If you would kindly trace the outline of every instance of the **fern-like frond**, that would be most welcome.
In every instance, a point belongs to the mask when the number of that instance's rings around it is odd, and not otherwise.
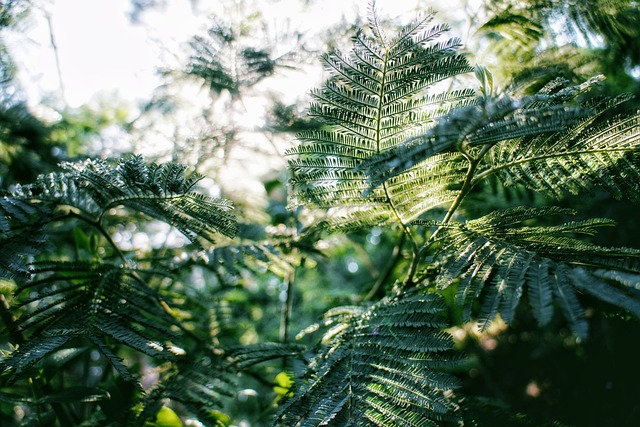
[[[219,356],[210,351],[203,350],[188,357],[180,358],[160,371],[160,377],[156,386],[147,392],[141,403],[142,409],[138,415],[138,421],[143,424],[144,420],[153,419],[160,408],[169,400],[180,404],[189,412],[197,416],[200,420],[217,425],[216,420],[212,413],[213,408],[223,408],[223,400],[232,396],[235,390],[235,379],[227,363]]]
[[[484,32],[488,32],[493,39],[502,38],[512,43],[529,38],[533,41],[541,39],[543,27],[551,28],[553,22],[558,26],[553,31],[556,36],[562,36],[563,42],[568,44],[577,40],[588,43],[592,47],[596,45],[607,50],[624,50],[621,46],[628,45],[630,40],[639,34],[637,24],[640,14],[636,3],[626,0],[589,1],[574,3],[567,3],[560,7],[554,1],[542,0],[517,4],[506,2],[494,2],[495,7],[492,11],[492,17],[483,27]],[[536,47],[535,43],[528,43],[531,50]]]
[[[485,158],[476,181],[494,173],[507,185],[520,185],[556,198],[562,198],[568,193],[577,194],[599,189],[605,190],[615,197],[637,200],[640,196],[640,114],[637,110],[625,104],[628,96],[592,101],[584,106],[592,112],[581,119],[552,132],[538,135],[528,135],[499,142]]]
[[[598,228],[612,225],[612,221],[601,219],[568,222],[557,226],[526,226],[527,221],[545,216],[574,214],[572,210],[557,208],[529,208],[519,207],[501,211],[496,211],[484,217],[469,221],[465,225],[449,224],[438,235],[444,259],[438,281],[439,288],[445,288],[455,283],[457,287],[455,301],[464,308],[465,317],[469,319],[474,302],[480,302],[479,317],[485,326],[498,314],[507,322],[512,322],[517,307],[527,288],[532,312],[541,326],[551,321],[554,300],[559,306],[576,335],[584,338],[587,334],[587,324],[576,293],[586,292],[629,311],[640,318],[640,275],[640,250],[626,248],[604,247],[581,241],[572,236],[578,234],[593,235]],[[625,277],[626,281],[615,278]],[[606,270],[610,276],[603,275]]]
[[[456,406],[451,399],[451,392],[457,385],[457,380],[442,371],[456,363],[451,337],[441,330],[447,325],[443,302],[439,295],[411,292],[402,296],[385,299],[368,308],[348,307],[332,310],[326,323],[330,328],[325,335],[323,342],[326,346],[311,363],[309,371],[293,391],[293,396],[285,405],[279,419],[287,425],[304,426],[420,426],[455,425],[459,420]]]
[[[242,370],[247,368],[270,360],[294,357],[300,357],[304,349],[304,347],[298,345],[277,343],[266,343],[262,344],[250,345],[240,347],[233,349],[229,352],[229,357],[236,368]]]
[[[31,263],[34,257],[40,253],[45,246],[46,240],[41,228],[51,215],[51,207],[45,204],[33,204],[21,199],[9,196],[2,196],[0,200],[0,279],[19,279],[24,280],[28,278],[31,272]]]
[[[140,155],[118,160],[115,166],[103,160],[89,160],[79,163],[68,163],[63,165],[68,172],[40,176],[35,184],[17,187],[14,196],[26,200],[36,200],[76,208],[93,220],[98,221],[113,208],[125,207],[165,222],[175,227],[196,244],[201,240],[212,242],[216,233],[232,236],[237,232],[237,226],[231,211],[231,203],[225,200],[208,197],[193,190],[201,177],[197,174],[185,175],[186,166],[174,163],[157,164],[145,162]]]
[[[434,84],[470,71],[467,59],[456,53],[461,43],[456,38],[435,42],[450,29],[445,25],[430,25],[433,15],[428,14],[406,26],[393,38],[387,37],[379,27],[373,9],[370,18],[371,36],[361,32],[356,35],[350,55],[337,51],[323,58],[331,77],[313,95],[314,99],[309,113],[326,124],[322,129],[303,132],[298,137],[301,144],[286,153],[295,157],[289,162],[294,190],[292,203],[296,205],[308,204],[323,208],[335,208],[331,213],[329,223],[336,227],[346,227],[389,222],[408,222],[425,210],[450,200],[444,184],[434,176],[422,173],[404,175],[389,186],[364,194],[368,187],[366,175],[358,168],[372,156],[393,149],[432,126],[437,118],[451,109],[466,104],[473,94],[471,90],[452,91],[434,95],[426,93]],[[425,168],[438,168],[445,174],[458,172],[458,164],[451,165],[439,158]],[[424,196],[434,194],[431,198]]]
[[[20,285],[17,296],[25,311],[15,323],[20,332],[30,338],[1,362],[7,383],[11,383],[21,376],[25,370],[58,349],[70,340],[78,337],[89,338],[102,350],[107,349],[103,343],[106,339],[114,341],[156,358],[170,359],[174,356],[170,342],[176,335],[172,328],[177,323],[166,310],[158,294],[140,279],[135,270],[109,265],[77,263],[52,262],[37,264],[34,268],[35,280]],[[110,351],[106,356],[120,373],[124,367]]]
[[[588,89],[592,82],[582,86],[569,88],[557,93],[548,93],[542,92],[538,95],[519,99],[506,95],[495,98],[488,96],[479,99],[473,104],[453,110],[439,120],[437,125],[423,133],[412,138],[405,143],[391,150],[375,155],[359,167],[367,173],[370,186],[368,192],[372,191],[390,179],[398,176],[413,168],[422,169],[422,163],[439,153],[446,152],[469,152],[475,147],[482,147],[486,149],[502,141],[517,141],[542,135],[556,134],[592,115],[591,109],[570,106],[564,103]],[[451,184],[456,185],[460,180],[451,180]]]
[[[181,260],[172,267],[178,271],[192,265],[199,265],[213,272],[219,279],[221,283],[235,283],[241,278],[243,271],[249,271],[257,274],[267,270],[279,276],[283,276],[292,269],[291,265],[278,248],[267,242],[261,243],[245,243],[234,245],[222,245],[206,251],[199,251],[187,260]]]
[[[493,40],[499,51],[503,48],[506,51],[509,46],[512,52],[515,44],[517,49],[528,49],[535,45],[544,35],[543,26],[539,23],[519,13],[509,10],[507,10],[499,15],[493,17],[481,26],[478,31],[480,34],[484,34]]]
[[[187,67],[186,74],[203,80],[212,92],[219,94],[227,91],[233,96],[239,96],[245,90],[274,74],[279,67],[292,68],[296,67],[297,52],[287,51],[282,51],[282,45],[289,45],[288,41],[293,42],[294,34],[284,34],[280,33],[276,40],[265,39],[266,29],[261,25],[256,25],[248,14],[243,18],[238,16],[234,23],[215,17],[211,18],[212,24],[205,35],[196,35],[190,40],[189,45],[191,53]]]
[[[129,370],[125,365],[122,358],[118,356],[113,352],[112,348],[105,343],[101,338],[95,335],[89,337],[90,342],[102,353],[109,362],[114,369],[120,376],[124,381],[131,383],[135,383],[137,380],[137,378],[129,372]]]

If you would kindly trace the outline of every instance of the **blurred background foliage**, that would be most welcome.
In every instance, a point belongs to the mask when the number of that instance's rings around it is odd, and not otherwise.
[[[73,109],[51,96],[32,106],[22,94],[26,82],[15,79],[18,67],[4,41],[6,33],[22,31],[31,11],[42,7],[44,0],[1,0],[0,5],[0,188],[7,189],[55,169],[60,161],[91,156],[115,157],[124,152],[142,153],[151,160],[180,162],[205,176],[204,191],[233,200],[240,223],[239,244],[258,242],[283,254],[280,263],[268,257],[269,249],[251,259],[221,250],[204,258],[185,257],[182,241],[175,231],[122,214],[108,226],[123,251],[144,258],[149,264],[166,262],[173,275],[152,285],[169,291],[185,325],[201,343],[233,345],[296,341],[297,333],[317,321],[328,308],[378,299],[394,284],[395,274],[407,260],[398,232],[380,229],[314,240],[308,233],[309,213],[287,208],[287,175],[283,155],[298,131],[319,125],[305,117],[306,94],[322,77],[318,56],[328,49],[346,45],[358,21],[343,19],[314,31],[296,27],[293,17],[270,18],[264,12],[279,1],[227,0],[208,21],[208,27],[197,29],[172,64],[157,64],[162,83],[149,99],[134,108],[110,96]],[[634,426],[640,424],[640,373],[633,349],[640,336],[638,321],[592,301],[592,334],[588,342],[579,342],[558,325],[541,331],[523,310],[509,329],[497,323],[484,334],[477,334],[470,325],[458,324],[452,331],[459,347],[469,355],[468,362],[460,371],[469,405],[483,415],[477,425],[509,425]],[[439,19],[454,24],[453,32],[462,35],[470,60],[487,66],[496,78],[495,88],[518,83],[531,92],[558,76],[577,83],[599,73],[608,77],[595,94],[640,93],[640,7],[635,0],[525,0],[517,2],[498,0],[449,2],[448,6],[417,0],[409,14],[431,6],[440,10]],[[50,395],[60,394],[63,383],[89,387],[101,381],[111,398],[74,402],[76,412],[91,420],[98,405],[109,421],[118,423],[118,409],[141,397],[139,392],[106,371],[107,361],[86,343],[79,343],[70,354],[42,367]],[[237,392],[226,399],[222,411],[210,414],[219,426],[268,426],[282,392],[283,373],[296,367],[259,364],[237,379]],[[637,234],[630,233],[637,221],[637,210],[628,202],[597,193],[589,202],[568,197],[567,206],[584,205],[585,216],[614,218],[620,226],[596,238],[599,244],[639,247]],[[63,234],[55,255],[76,259],[105,256],[105,243],[77,228]],[[496,183],[476,190],[476,203],[504,209],[505,203],[538,205],[547,203],[539,195],[505,188]],[[141,375],[146,388],[164,371],[139,354],[122,352],[131,369]],[[0,399],[0,425],[29,425],[29,414],[22,404]],[[131,0],[130,20],[144,26],[146,13],[161,11],[173,0]],[[320,0],[298,0],[294,9],[311,14]],[[12,299],[12,282],[1,281],[2,304]],[[190,0],[194,10],[207,15],[207,1]],[[11,339],[4,331],[1,344],[6,351]],[[312,332],[299,341],[304,344],[315,342]],[[155,425],[182,425],[158,420]],[[399,21],[391,19],[385,25],[396,26]],[[452,305],[451,318],[458,318]]]

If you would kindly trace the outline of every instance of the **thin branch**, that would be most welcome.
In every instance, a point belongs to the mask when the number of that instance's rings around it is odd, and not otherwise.
[[[286,271],[284,281],[286,296],[285,301],[283,301],[281,308],[281,320],[279,334],[279,339],[281,343],[287,343],[289,340],[289,332],[290,324],[293,308],[293,287],[295,280],[296,268],[293,266],[287,273]],[[288,220],[293,230],[293,239],[296,240],[298,236],[298,231],[297,222],[298,224],[297,210],[290,212]],[[291,251],[291,254],[295,256],[298,254],[298,250],[295,246]],[[304,256],[300,260],[300,266],[304,265]],[[283,362],[286,366],[287,358],[284,357]]]
[[[291,271],[287,272],[285,276],[284,282],[286,297],[281,306],[281,318],[279,334],[279,339],[281,343],[287,343],[289,340],[289,331],[291,318],[293,307],[293,287],[295,279],[295,268],[292,268]],[[295,247],[293,251],[296,251]]]
[[[395,267],[400,260],[402,255],[402,248],[406,240],[406,234],[402,233],[390,256],[390,260],[387,265],[385,269],[378,277],[375,283],[368,293],[363,299],[363,301],[371,301],[378,293],[382,287],[388,280],[392,273]]]
[[[100,222],[93,220],[82,215],[74,211],[70,211],[67,216],[79,219],[96,228],[100,232],[117,254],[123,262],[124,267],[128,264],[128,261],[124,254],[114,241],[110,235]]]
[[[50,41],[53,51],[55,59],[57,75],[58,77],[61,96],[64,103],[67,104],[65,87],[63,80],[61,66],[58,49],[57,43],[54,34],[51,16],[48,12],[45,12],[45,17],[47,21]]]

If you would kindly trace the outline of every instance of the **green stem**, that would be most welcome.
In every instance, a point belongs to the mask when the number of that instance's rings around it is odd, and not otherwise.
[[[284,281],[286,296],[285,301],[282,302],[281,311],[281,318],[279,334],[279,339],[281,343],[287,343],[289,340],[289,333],[290,325],[293,309],[293,287],[295,280],[296,270],[296,266],[291,266],[291,270],[285,273]],[[299,210],[290,211],[287,220],[289,226],[293,231],[293,236],[294,241],[297,241],[299,235],[298,222],[298,216]],[[293,247],[290,252],[295,258],[298,254],[298,248]],[[300,267],[304,266],[305,260],[304,256],[301,256],[299,263]],[[286,367],[287,362],[287,358],[283,358],[283,366]]]
[[[415,284],[415,278],[421,260],[425,257],[431,246],[435,242],[435,238],[451,219],[455,214],[464,199],[469,193],[475,184],[474,177],[481,159],[488,153],[492,146],[487,145],[482,147],[477,156],[473,156],[463,149],[459,150],[462,154],[469,162],[468,169],[463,183],[458,194],[448,210],[442,221],[442,225],[437,228],[427,241],[416,253],[413,259],[406,277],[401,287],[406,288]]]
[[[457,196],[442,221],[443,225],[448,223],[454,215],[464,199],[475,185],[477,181],[474,180],[475,174],[482,158],[489,152],[493,145],[484,145],[481,149],[477,156],[474,157],[463,151],[462,152],[469,162],[469,167],[462,186]],[[432,241],[434,238],[443,227],[441,226],[433,233],[429,240]]]
[[[376,122],[376,150],[379,154],[381,150],[380,144],[382,142],[380,137],[382,128],[382,114],[383,102],[385,91],[385,82],[388,70],[388,50],[384,57],[380,88],[378,95],[377,113]],[[403,232],[409,240],[414,256],[414,260],[418,250],[418,244],[415,238],[403,220],[395,205],[387,187],[387,183],[385,181],[382,185],[385,197],[391,208],[395,217],[400,225]]]
[[[100,222],[86,217],[74,211],[70,211],[67,216],[71,217],[76,218],[96,228],[114,250],[119,257],[123,261],[123,265],[127,265],[128,261],[124,254],[113,240],[110,235]]]
[[[281,307],[281,317],[279,337],[281,343],[287,343],[289,340],[289,330],[293,307],[293,286],[295,279],[295,268],[292,268],[290,272],[286,273],[284,282],[286,295],[286,298]]]
[[[371,289],[363,299],[363,301],[371,301],[375,297],[382,287],[388,280],[392,273],[394,268],[397,264],[401,258],[402,252],[402,247],[403,247],[407,237],[405,233],[402,233],[390,257],[390,260],[385,269],[384,272],[379,275],[375,283]]]

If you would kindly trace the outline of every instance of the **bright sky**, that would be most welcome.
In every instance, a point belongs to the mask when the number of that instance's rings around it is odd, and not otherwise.
[[[20,75],[31,102],[35,104],[43,93],[60,94],[60,83],[46,18],[49,14],[59,57],[61,74],[67,105],[74,107],[85,103],[97,93],[114,93],[127,100],[145,99],[159,82],[154,69],[168,59],[167,52],[162,46],[176,48],[206,25],[205,16],[194,16],[190,0],[171,0],[167,9],[149,12],[143,15],[145,25],[132,25],[127,15],[131,8],[129,0],[49,0],[49,5],[43,10],[34,11],[27,36],[29,41],[14,42],[13,53],[21,66]],[[306,21],[294,15],[303,2],[294,0],[273,2],[266,10],[275,19],[289,16],[299,28],[318,28],[337,21],[344,15],[354,21],[356,12],[365,17],[369,0],[321,0],[313,3],[314,10],[312,14],[306,14]],[[393,18],[416,8],[418,0],[377,0],[378,11]]]
[[[24,64],[21,76],[25,81],[24,87],[29,93],[30,100],[35,101],[42,92],[60,93],[60,82],[56,67],[54,51],[50,40],[49,29],[45,15],[49,14],[59,57],[61,75],[67,101],[70,106],[78,106],[98,92],[115,92],[127,99],[145,97],[159,82],[154,73],[155,67],[160,66],[158,44],[151,41],[152,35],[145,27],[132,25],[126,13],[130,8],[129,0],[54,0],[46,12],[41,10],[33,13],[33,23],[28,34],[30,43],[14,52],[18,62]],[[184,35],[176,33],[176,26],[170,25],[169,16],[186,29],[190,23],[188,14],[172,10],[165,17],[165,22],[158,22],[166,39]]]

